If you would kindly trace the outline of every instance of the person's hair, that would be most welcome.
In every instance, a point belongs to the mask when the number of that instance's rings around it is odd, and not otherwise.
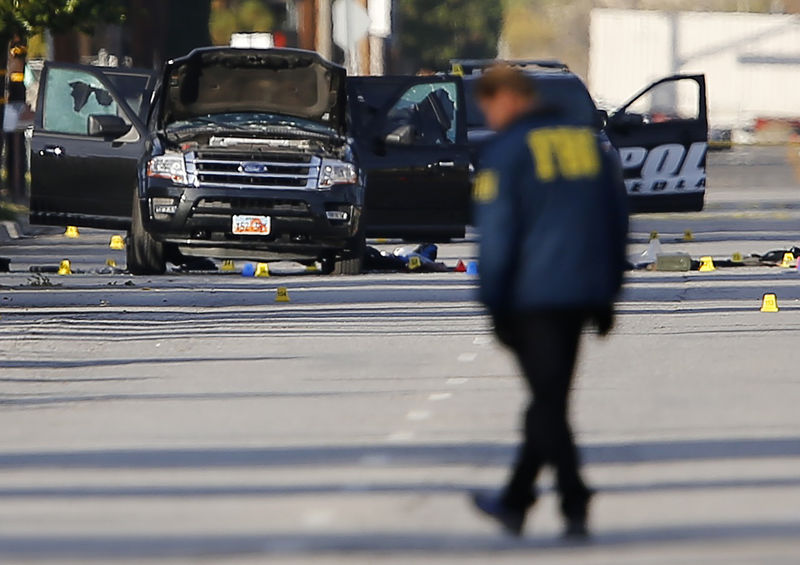
[[[475,92],[476,97],[480,100],[493,98],[502,90],[510,91],[525,98],[533,100],[537,97],[537,89],[534,79],[525,74],[521,69],[505,64],[497,64],[486,70],[477,81]]]

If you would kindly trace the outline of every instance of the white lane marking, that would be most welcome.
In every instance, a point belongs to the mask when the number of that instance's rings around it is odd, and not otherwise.
[[[448,378],[446,382],[447,385],[460,385],[464,384],[469,380],[466,378],[461,377],[457,378]]]
[[[391,459],[390,455],[382,454],[371,454],[360,457],[359,464],[366,466],[384,466],[388,465]]]
[[[429,419],[431,415],[430,411],[421,410],[416,411],[410,411],[405,417],[410,421],[421,421]]]
[[[303,522],[306,527],[315,527],[326,526],[332,523],[335,513],[331,510],[317,510],[306,513],[303,517]]]
[[[458,356],[458,361],[466,363],[467,362],[474,362],[477,357],[477,353],[474,353],[471,352],[467,353],[463,353]]]
[[[479,336],[474,338],[473,343],[475,345],[483,346],[488,345],[493,341],[492,337],[490,336]]]
[[[405,442],[413,440],[415,436],[414,432],[410,431],[400,431],[391,434],[387,437],[387,441],[392,442]]]
[[[431,401],[439,401],[446,400],[452,397],[452,393],[446,392],[442,393],[436,393],[430,394],[428,398],[430,402]]]

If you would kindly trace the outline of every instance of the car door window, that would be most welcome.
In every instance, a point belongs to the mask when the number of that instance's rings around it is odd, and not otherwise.
[[[418,84],[408,88],[391,108],[388,113],[388,121],[390,125],[390,130],[402,125],[413,125],[415,134],[415,145],[450,145],[456,142],[458,127],[458,104],[457,87],[454,82],[437,82],[435,83]]]
[[[47,132],[77,135],[87,135],[88,118],[92,115],[116,115],[122,117],[128,124],[130,122],[102,81],[90,73],[78,70],[59,68],[53,68],[48,70],[45,86],[42,128]]]
[[[664,123],[699,119],[701,92],[699,83],[693,80],[669,80],[655,85],[637,98],[625,110],[625,114],[641,116],[644,123]]]

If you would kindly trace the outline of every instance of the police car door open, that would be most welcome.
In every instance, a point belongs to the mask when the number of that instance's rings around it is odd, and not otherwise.
[[[708,130],[706,84],[704,75],[677,75],[659,80],[646,88],[610,116],[606,133],[619,152],[633,212],[698,211],[703,209],[706,183],[706,161]]]

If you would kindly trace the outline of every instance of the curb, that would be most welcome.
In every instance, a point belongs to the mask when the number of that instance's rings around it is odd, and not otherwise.
[[[23,231],[21,226],[18,222],[12,221],[2,221],[0,224],[0,243],[16,240],[21,238]]]

